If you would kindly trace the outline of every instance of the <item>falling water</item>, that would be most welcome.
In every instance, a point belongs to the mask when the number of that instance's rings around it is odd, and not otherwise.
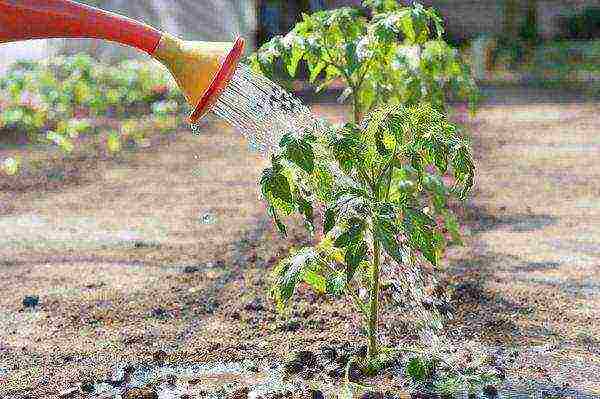
[[[239,130],[242,135],[248,140],[250,147],[266,155],[272,153],[278,149],[280,139],[286,134],[299,135],[308,129],[314,130],[323,123],[311,113],[310,109],[297,98],[278,85],[262,75],[255,73],[248,67],[244,65],[239,65],[229,84],[218,99],[212,110],[217,115]]]

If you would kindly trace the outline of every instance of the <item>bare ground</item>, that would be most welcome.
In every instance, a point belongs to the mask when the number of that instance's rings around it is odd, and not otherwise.
[[[143,152],[126,153],[118,159],[74,161],[60,167],[77,171],[56,179],[35,180],[35,185],[0,176],[0,295],[0,366],[8,371],[0,375],[0,396],[28,393],[34,397],[55,397],[58,392],[86,379],[103,378],[117,362],[151,363],[159,350],[164,350],[170,362],[205,362],[265,358],[276,362],[293,348],[319,348],[323,339],[334,344],[358,340],[359,330],[342,305],[301,290],[300,301],[292,311],[293,323],[278,318],[266,296],[268,268],[288,250],[288,244],[278,238],[266,219],[255,182],[265,161],[247,151],[243,140],[221,124],[213,123],[200,138],[186,133]],[[450,249],[445,280],[454,293],[457,315],[449,328],[461,336],[479,339],[491,346],[515,350],[516,360],[509,371],[513,396],[538,397],[542,390],[570,397],[600,397],[600,226],[599,177],[598,104],[497,104],[483,108],[477,118],[468,122],[475,141],[479,174],[475,196],[464,208],[467,238],[465,247]],[[314,110],[338,121],[345,111],[339,106],[317,105]],[[22,299],[27,295],[39,295],[40,303],[36,310],[23,310]],[[291,231],[295,246],[307,239],[298,224]],[[263,310],[247,305],[259,299]],[[393,385],[393,380],[383,379],[374,383]]]

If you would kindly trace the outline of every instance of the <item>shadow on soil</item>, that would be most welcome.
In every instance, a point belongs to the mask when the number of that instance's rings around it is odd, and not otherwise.
[[[507,227],[511,232],[531,232],[556,224],[558,220],[556,217],[550,215],[529,213],[523,214],[503,215],[497,216],[490,213],[481,207],[472,204],[467,207],[465,216],[472,227],[473,233],[479,233]]]

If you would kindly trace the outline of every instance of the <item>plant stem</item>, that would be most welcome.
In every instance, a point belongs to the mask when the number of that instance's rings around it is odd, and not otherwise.
[[[356,92],[353,97],[353,112],[354,124],[359,125],[362,119],[362,114],[360,108],[360,104],[358,100],[358,95]]]
[[[367,358],[369,362],[378,356],[379,351],[377,338],[379,297],[379,284],[380,286],[379,277],[380,255],[380,243],[374,236],[373,241],[373,245],[374,251],[372,273],[372,282],[370,304],[368,330],[368,345]]]

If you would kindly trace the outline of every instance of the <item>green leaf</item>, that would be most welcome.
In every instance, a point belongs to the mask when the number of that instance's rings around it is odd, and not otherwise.
[[[344,273],[336,272],[329,276],[327,280],[327,293],[331,294],[335,296],[338,296],[344,293],[346,286],[346,277]]]
[[[310,76],[309,79],[310,83],[314,83],[316,79],[326,66],[326,63],[322,62],[319,62],[309,67]]]
[[[411,377],[414,382],[421,382],[425,380],[429,372],[429,368],[427,363],[419,358],[413,356],[410,360],[406,367],[406,373]]]
[[[396,225],[396,217],[392,204],[384,204],[381,208],[377,216],[376,214],[374,234],[377,240],[381,242],[386,252],[398,263],[404,263],[403,255],[406,256],[406,252],[399,243],[397,237],[401,232],[400,228]]]
[[[466,198],[474,183],[474,162],[469,148],[465,143],[461,143],[455,150],[452,160],[452,166],[454,170],[454,174],[458,184],[462,184],[462,188],[458,194],[460,199]]]
[[[364,146],[360,139],[360,130],[354,124],[347,124],[342,132],[342,135],[338,137],[330,144],[335,158],[344,172],[349,173],[354,166],[358,162],[363,158]]]
[[[312,233],[314,229],[314,222],[313,207],[311,203],[309,202],[298,193],[296,193],[296,202],[298,206],[298,210],[304,217],[305,223],[309,231]]]
[[[345,256],[346,268],[346,281],[349,283],[352,279],[358,267],[363,260],[365,260],[367,254],[368,248],[367,244],[363,241],[358,243],[351,246],[347,247]]]
[[[285,149],[285,157],[294,163],[308,173],[312,173],[314,170],[314,160],[315,158],[312,146],[310,142],[313,138],[311,137],[296,138],[290,134],[285,134],[280,142],[280,146]]]
[[[287,237],[287,231],[285,226],[281,221],[274,206],[270,205],[268,208],[268,212],[272,218],[279,232],[283,237]]]
[[[272,291],[278,306],[283,306],[287,300],[291,298],[294,292],[296,286],[300,279],[306,275],[307,271],[314,270],[317,255],[313,248],[306,247],[299,250],[294,254],[280,262],[273,272],[274,280]]]
[[[308,270],[303,273],[302,278],[304,282],[308,284],[312,289],[318,293],[322,293],[323,294],[327,292],[327,282],[325,278],[313,270]]]
[[[363,220],[356,218],[350,218],[348,221],[348,226],[346,230],[334,241],[334,246],[340,248],[346,247],[355,243],[360,237],[366,226]]]
[[[461,245],[463,244],[458,221],[455,215],[451,211],[447,211],[443,213],[444,225],[448,231],[454,243]]]
[[[328,208],[325,210],[324,219],[324,234],[326,234],[333,229],[334,225],[335,227],[336,211],[332,208]]]
[[[292,47],[290,55],[287,58],[286,66],[288,73],[291,77],[295,77],[297,68],[299,62],[302,58],[303,54],[302,50],[296,47]]]
[[[269,194],[276,198],[278,198],[286,203],[292,204],[293,202],[290,186],[286,177],[280,173],[280,166],[276,165],[274,167],[265,169],[262,174],[260,182],[264,198],[268,198]]]
[[[377,92],[374,85],[374,82],[370,81],[365,81],[361,87],[358,94],[358,98],[361,109],[363,112],[367,112],[375,102],[377,96]]]
[[[404,217],[403,222],[404,230],[412,247],[419,250],[423,255],[432,265],[437,266],[436,244],[433,229],[435,225],[435,221],[430,217],[421,211],[416,209],[406,208],[404,211]]]
[[[351,75],[361,66],[358,60],[357,61],[356,50],[357,44],[353,42],[345,44],[345,54],[344,52],[346,64],[348,74]]]

